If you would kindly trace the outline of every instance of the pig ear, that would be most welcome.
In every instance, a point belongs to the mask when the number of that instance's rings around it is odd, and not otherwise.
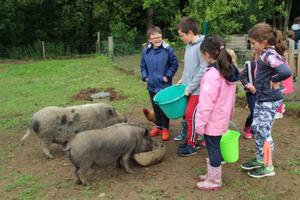
[[[144,137],[145,135],[145,137],[149,136],[149,132],[148,129],[145,129]]]

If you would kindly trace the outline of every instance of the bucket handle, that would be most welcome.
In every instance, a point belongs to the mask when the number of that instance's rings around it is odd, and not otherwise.
[[[230,119],[230,123],[236,130],[237,131],[240,133],[241,133],[239,129],[235,123],[231,120]]]

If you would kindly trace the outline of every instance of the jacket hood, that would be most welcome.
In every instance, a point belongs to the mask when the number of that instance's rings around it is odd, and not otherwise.
[[[292,26],[292,30],[295,31],[300,30],[300,24],[293,24]]]
[[[236,66],[234,65],[232,65],[233,70],[230,76],[227,78],[224,77],[230,85],[231,82],[232,83],[233,83],[240,80],[240,73]],[[217,69],[219,71],[218,67],[217,67],[216,63],[212,63],[214,64],[209,65],[209,67],[213,67]]]
[[[170,47],[170,45],[163,41],[162,42],[161,47],[165,48],[166,49]],[[153,46],[152,45],[150,42],[147,46],[147,49],[149,49]]]

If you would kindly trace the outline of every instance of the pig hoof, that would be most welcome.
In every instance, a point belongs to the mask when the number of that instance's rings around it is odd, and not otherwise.
[[[82,185],[84,186],[88,186],[91,185],[87,182],[82,182]]]
[[[54,158],[51,154],[47,154],[46,157],[48,159],[53,159]]]
[[[134,172],[130,169],[126,169],[125,171],[130,174],[132,174]]]

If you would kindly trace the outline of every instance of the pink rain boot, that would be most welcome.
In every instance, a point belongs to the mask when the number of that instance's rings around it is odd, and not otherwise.
[[[208,175],[209,174],[205,174],[203,175],[199,175],[198,178],[199,181],[205,181],[207,179]],[[207,168],[208,171],[210,164],[209,161],[210,163],[209,159],[210,158],[206,158]]]
[[[250,127],[246,127],[244,128],[243,137],[246,139],[250,139],[254,136],[253,135],[251,131],[251,128]]]
[[[206,180],[198,182],[196,186],[198,190],[221,190],[222,188],[222,166],[217,167],[213,167],[209,165],[208,167],[208,171]]]

